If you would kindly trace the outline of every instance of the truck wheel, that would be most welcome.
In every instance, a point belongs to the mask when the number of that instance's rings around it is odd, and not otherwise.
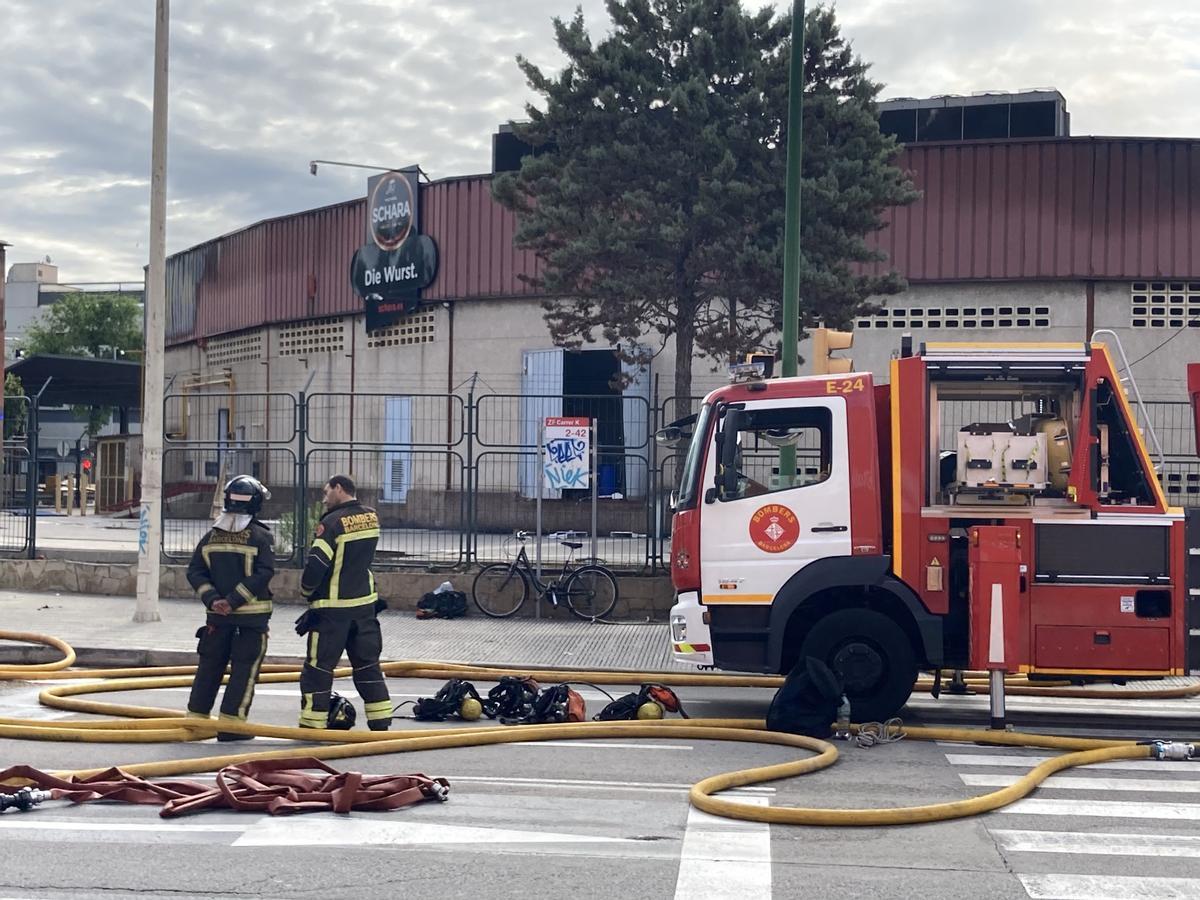
[[[890,617],[869,609],[845,609],[827,615],[816,623],[805,638],[800,649],[800,657],[813,656],[825,662],[841,679],[850,702],[852,719],[856,723],[885,720],[897,714],[910,696],[917,674],[917,661],[911,642],[902,628]]]

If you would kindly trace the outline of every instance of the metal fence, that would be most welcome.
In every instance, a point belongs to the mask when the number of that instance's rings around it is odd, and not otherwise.
[[[616,395],[416,394],[358,393],[236,393],[219,381],[166,397],[164,468],[164,555],[181,562],[209,526],[225,480],[243,471],[257,476],[272,489],[262,516],[274,530],[281,564],[299,565],[321,512],[321,487],[334,472],[348,473],[358,482],[360,498],[380,511],[382,531],[378,557],[379,566],[453,569],[508,558],[517,550],[513,532],[536,530],[539,423],[547,416],[578,416],[596,419],[596,557],[618,571],[662,571],[669,566],[672,491],[676,489],[686,447],[657,445],[654,432],[700,404],[699,396],[650,404],[642,398]],[[24,428],[4,442],[0,489],[0,554],[36,554],[37,502],[37,401],[8,397],[10,423],[24,418]],[[1200,508],[1200,476],[1188,403],[1152,403],[1145,408],[1167,455],[1161,476],[1169,503]],[[593,514],[590,490],[543,490],[542,559],[551,567],[565,559],[564,539],[585,544],[576,556],[591,556]],[[939,406],[941,446],[952,449],[956,429],[973,421],[1003,421],[1029,410],[1018,404],[945,401]],[[746,448],[747,475],[770,481],[773,455]]]
[[[3,439],[0,443],[0,542],[0,554],[33,557],[36,552],[36,533],[38,500],[37,449],[38,416],[36,399],[23,396],[4,397],[4,412],[0,422],[3,426]]]

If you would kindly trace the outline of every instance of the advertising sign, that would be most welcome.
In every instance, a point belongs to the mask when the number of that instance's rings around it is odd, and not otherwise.
[[[365,304],[366,331],[373,331],[395,323],[398,319],[415,311],[420,306],[420,291],[434,281],[438,266],[437,247],[429,237],[420,233],[419,169],[413,168],[382,173],[369,179],[366,209],[365,243],[352,256],[350,271],[352,287]]]
[[[591,420],[586,417],[546,417],[544,421],[542,456],[542,466],[544,485],[547,490],[576,489],[586,489],[590,487],[590,454]]]

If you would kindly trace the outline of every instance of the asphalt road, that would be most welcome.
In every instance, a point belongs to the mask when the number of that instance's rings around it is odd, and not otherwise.
[[[1200,763],[1125,762],[1056,776],[1034,796],[988,816],[948,823],[881,829],[817,829],[744,823],[709,817],[690,808],[685,791],[692,782],[710,774],[790,759],[794,750],[754,744],[658,739],[517,744],[357,759],[337,766],[367,772],[420,772],[450,778],[452,799],[388,813],[312,814],[275,818],[243,813],[207,812],[178,820],[160,820],[154,807],[51,802],[29,812],[0,814],[0,898],[308,898],[651,898],[757,900],[770,897],[1071,898],[1200,897]],[[851,807],[912,805],[969,797],[1007,783],[1044,756],[1044,752],[905,741],[868,750],[846,745],[836,767],[804,778],[738,790],[738,797],[762,805]],[[97,745],[0,741],[0,766],[21,762],[52,770],[209,755],[233,749],[283,746],[260,738],[251,744]],[[740,689],[684,689],[680,694],[694,716],[762,716],[771,692]],[[251,718],[279,724],[294,724],[298,698],[293,684],[260,687]],[[65,717],[36,705],[37,684],[2,683],[0,715]],[[187,694],[181,690],[104,695],[116,702],[182,708]],[[391,683],[396,702],[432,694],[436,683],[399,679]],[[1069,712],[1042,719],[1057,730],[1084,731]],[[585,688],[589,709],[597,710],[605,698]],[[394,726],[406,730],[425,727],[409,721]],[[358,701],[348,682],[338,690]]]

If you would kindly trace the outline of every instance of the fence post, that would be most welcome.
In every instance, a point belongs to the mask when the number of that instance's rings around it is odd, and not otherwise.
[[[27,510],[28,520],[27,525],[28,559],[36,559],[36,554],[38,466],[37,462],[38,446],[38,408],[40,404],[40,394],[35,398],[28,398],[27,433],[28,470],[27,485]]]
[[[474,526],[475,504],[475,477],[474,444],[476,423],[475,384],[477,373],[474,374],[469,388],[466,407],[466,463],[464,475],[464,484],[466,511],[465,534],[466,546],[464,562],[468,569],[477,556],[476,538]]]
[[[647,477],[646,508],[646,557],[651,575],[656,574],[661,553],[661,545],[658,535],[658,524],[661,519],[659,508],[659,481],[656,433],[659,427],[658,388],[658,376],[656,375],[652,404],[647,407],[648,424],[647,431],[648,446],[646,455],[648,468]]]
[[[598,419],[593,417],[589,426],[591,433],[591,472],[590,483],[591,519],[590,523],[591,539],[590,547],[592,560],[598,559],[598,477],[599,465],[598,442]],[[539,455],[545,451],[540,449]]]
[[[297,445],[298,453],[295,474],[296,481],[294,503],[295,510],[294,541],[294,553],[299,564],[303,567],[307,542],[307,500],[306,496],[307,480],[306,440],[307,424],[307,406],[306,391],[302,390],[298,393],[298,402],[296,407],[297,425]]]

